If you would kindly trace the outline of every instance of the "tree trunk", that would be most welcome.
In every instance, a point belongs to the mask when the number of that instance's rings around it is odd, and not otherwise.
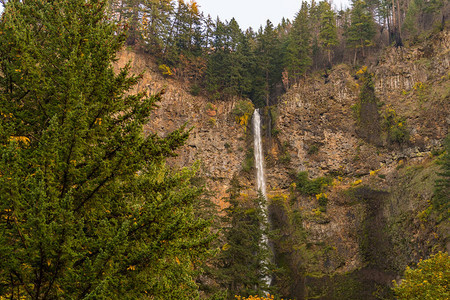
[[[266,71],[266,82],[267,86],[266,97],[266,106],[269,106],[269,97],[270,91],[269,82],[269,78],[268,71]]]
[[[388,42],[391,43],[391,27],[389,15],[388,14],[386,18],[388,31]]]
[[[391,43],[394,41],[396,41],[396,36],[397,26],[395,10],[395,0],[392,0],[392,32],[390,35],[391,38],[392,36],[392,41],[390,37],[390,44]]]
[[[401,33],[401,21],[400,8],[400,4],[399,0],[397,0],[397,14],[398,16],[397,20],[398,22],[398,26],[399,36],[401,40],[402,31]]]

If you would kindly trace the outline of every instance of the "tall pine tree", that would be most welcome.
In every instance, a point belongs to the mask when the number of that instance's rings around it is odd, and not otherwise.
[[[262,195],[254,199],[240,196],[240,188],[238,180],[235,176],[231,181],[230,196],[228,200],[229,206],[224,211],[225,213],[223,222],[226,226],[223,230],[223,243],[222,250],[219,254],[215,262],[215,280],[223,288],[227,291],[227,299],[235,299],[235,295],[247,296],[256,294],[263,295],[270,289],[264,279],[270,276],[268,263],[270,255],[268,247],[261,243],[263,234],[268,235],[268,225],[262,207],[266,201]]]
[[[320,19],[320,34],[319,34],[321,42],[323,48],[327,51],[328,63],[331,67],[331,54],[332,48],[338,44],[335,13],[331,8],[330,4],[328,2],[324,1],[321,6],[322,9]]]
[[[306,2],[302,2],[301,10],[298,13],[293,23],[292,31],[288,41],[285,63],[290,75],[289,77],[296,81],[298,80],[300,76],[304,74],[312,64],[311,51],[311,39],[310,26],[308,18],[308,5]]]
[[[0,21],[0,285],[0,296],[13,299],[75,299],[136,299],[148,296],[152,299],[192,299],[199,296],[194,281],[198,264],[207,251],[210,238],[207,221],[195,217],[194,210],[200,191],[190,185],[194,170],[187,168],[174,173],[165,167],[165,158],[172,156],[188,137],[183,127],[162,138],[155,134],[144,136],[142,129],[162,93],[149,97],[142,93],[132,95],[128,93],[139,78],[130,75],[128,66],[115,74],[112,65],[127,36],[105,18],[105,2],[97,0],[57,0],[53,1],[31,0],[27,1],[13,0],[8,2]]]
[[[356,64],[356,61],[358,49],[361,49],[363,57],[365,56],[365,48],[369,47],[373,45],[373,39],[375,35],[375,23],[372,15],[368,8],[367,4],[362,0],[354,0],[351,12],[351,23],[348,29],[347,34],[347,40],[348,46],[355,49],[354,58],[354,64]]]

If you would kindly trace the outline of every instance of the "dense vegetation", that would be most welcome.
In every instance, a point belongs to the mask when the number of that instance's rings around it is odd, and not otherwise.
[[[169,170],[165,165],[165,159],[172,156],[188,137],[188,132],[183,127],[162,138],[155,134],[144,136],[142,129],[163,92],[147,97],[142,93],[133,95],[127,93],[140,78],[128,74],[128,66],[115,74],[112,64],[126,37],[125,32],[106,19],[104,2],[95,0],[15,1],[7,2],[0,24],[0,120],[0,296],[10,299],[89,299],[134,299],[149,296],[153,299],[192,299],[198,297],[198,288],[194,281],[200,264],[207,253],[212,236],[209,230],[209,222],[197,217],[196,208],[201,190],[190,183],[196,169]]]
[[[269,234],[268,230],[267,217],[262,209],[266,200],[261,195],[255,199],[241,194],[241,188],[239,182],[235,176],[231,183],[232,185],[229,191],[230,195],[227,201],[229,206],[223,210],[224,214],[221,221],[222,226],[222,234],[220,239],[221,249],[220,253],[213,259],[209,265],[207,277],[212,280],[216,284],[204,285],[205,290],[211,295],[213,299],[235,299],[235,295],[245,296],[256,295],[262,295],[269,290],[268,281],[272,276],[274,267],[271,263],[270,251],[265,244],[262,243],[263,236]]]
[[[353,0],[350,8],[336,10],[326,1],[303,2],[300,9],[293,20],[284,19],[277,26],[268,19],[266,24],[256,29],[241,29],[235,19],[224,21],[219,19],[214,20],[202,13],[194,0],[190,2],[166,0],[110,0],[110,12],[114,20],[128,24],[130,33],[126,44],[140,47],[157,58],[164,73],[191,82],[191,93],[198,94],[202,89],[213,99],[225,100],[235,96],[250,98],[259,107],[276,102],[276,97],[291,85],[297,83],[310,70],[320,70],[343,62],[357,64],[361,64],[375,59],[379,50],[392,43],[401,47],[405,38],[413,42],[420,39],[424,31],[428,30],[434,25],[438,31],[442,27],[444,21],[441,10],[446,1],[400,0],[396,1],[376,0]]]
[[[213,100],[226,100],[236,97],[252,99],[237,101],[233,113],[239,123],[246,127],[254,107],[274,105],[277,96],[293,85],[299,85],[310,71],[325,70],[342,61],[355,65],[374,60],[378,51],[388,44],[398,46],[419,41],[426,30],[442,28],[441,10],[445,0],[354,0],[350,8],[336,11],[327,1],[303,2],[294,20],[284,20],[276,26],[268,20],[263,28],[242,30],[236,20],[222,21],[203,16],[195,1],[149,0],[54,0],[5,1],[0,25],[0,299],[54,299],[59,298],[122,299],[195,299],[202,296],[214,299],[232,299],[237,295],[257,299],[268,292],[288,294],[294,288],[303,293],[308,265],[317,256],[325,256],[308,243],[302,221],[304,216],[291,198],[299,195],[317,200],[318,208],[312,217],[325,224],[328,201],[326,188],[333,182],[329,176],[310,179],[307,172],[297,173],[289,198],[282,195],[271,200],[273,231],[269,231],[261,205],[266,199],[241,194],[238,179],[232,182],[227,206],[219,222],[220,234],[215,235],[210,218],[219,217],[205,213],[206,202],[196,181],[196,166],[174,170],[165,164],[187,140],[190,131],[183,127],[163,137],[156,134],[144,135],[142,130],[165,90],[153,95],[129,93],[141,78],[129,74],[129,66],[115,72],[113,68],[117,53],[125,45],[151,54],[157,60],[161,74],[189,82],[191,94],[205,93]],[[391,109],[379,114],[372,75],[362,68],[360,98],[354,109],[364,139],[376,145],[380,134],[385,134],[389,143],[401,143],[407,139],[406,122]],[[400,298],[413,293],[420,299],[428,292],[446,296],[442,290],[448,282],[448,255],[440,254],[418,264],[418,268],[427,272],[407,270],[406,280],[394,289]],[[430,208],[440,222],[448,219],[450,165],[449,139],[441,159],[442,171]],[[247,176],[253,169],[253,153],[249,150],[242,169]],[[276,257],[271,260],[270,250],[260,244],[264,235],[270,235]],[[429,279],[435,271],[444,278]],[[274,279],[272,286],[266,284],[269,277]]]
[[[428,259],[420,261],[415,269],[407,268],[405,272],[405,277],[400,284],[394,283],[394,290],[399,300],[412,300],[427,299],[440,300],[449,299],[450,293],[448,286],[450,283],[450,259],[447,253],[443,253],[439,252]]]

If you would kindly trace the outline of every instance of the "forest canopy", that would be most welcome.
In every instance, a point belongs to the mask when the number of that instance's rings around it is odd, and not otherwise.
[[[212,99],[226,100],[236,96],[250,98],[257,107],[270,104],[291,85],[296,84],[310,71],[325,69],[340,63],[358,64],[362,65],[374,60],[381,49],[388,45],[403,46],[405,39],[413,43],[423,38],[423,34],[432,29],[441,30],[445,21],[443,12],[444,0],[400,0],[396,1],[374,0],[352,0],[350,8],[336,9],[326,1],[299,2],[299,10],[293,20],[284,19],[278,24],[274,24],[269,20],[259,28],[241,28],[235,19],[227,20],[213,19],[208,15],[204,15],[195,1],[147,0],[111,0],[109,4],[109,12],[112,19],[129,27],[127,45],[142,49],[152,54],[166,71],[166,75],[173,76],[190,83],[192,94],[198,94],[203,90]]]

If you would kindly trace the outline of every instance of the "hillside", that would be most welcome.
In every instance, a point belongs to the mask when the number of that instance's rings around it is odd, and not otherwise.
[[[212,300],[291,299],[422,299],[447,300],[450,264],[450,72],[449,0],[352,1],[350,7],[338,9],[326,0],[297,3],[300,8],[292,20],[283,18],[278,25],[269,20],[257,30],[242,30],[236,20],[215,20],[201,12],[196,0],[60,0],[0,1],[0,299],[208,299]]]
[[[334,67],[329,73],[312,75],[291,88],[281,99],[278,105],[270,108],[273,123],[272,136],[265,139],[268,192],[272,210],[272,218],[286,236],[298,230],[294,224],[277,219],[284,208],[284,214],[302,213],[301,227],[307,234],[306,240],[292,240],[283,246],[275,241],[276,254],[289,270],[289,286],[284,287],[284,293],[294,297],[314,297],[324,293],[333,299],[344,299],[332,281],[354,285],[345,299],[350,299],[362,291],[370,297],[378,285],[383,287],[380,293],[387,293],[385,287],[402,273],[405,267],[439,250],[450,250],[448,223],[441,223],[437,228],[433,217],[422,217],[431,199],[439,166],[435,163],[450,124],[449,111],[450,67],[450,34],[445,31],[411,48],[387,48],[376,65],[368,68],[373,74],[377,104],[376,109],[368,110],[369,117],[379,123],[374,133],[358,120],[353,107],[358,103],[361,82],[355,77],[357,71],[343,64]],[[187,144],[173,163],[183,166],[199,160],[202,166],[201,173],[208,189],[213,192],[215,202],[224,208],[231,179],[237,175],[244,188],[241,195],[256,195],[253,186],[253,175],[242,170],[252,130],[237,123],[233,110],[239,100],[224,101],[211,101],[203,96],[192,96],[180,82],[160,75],[156,65],[144,54],[126,51],[120,53],[119,66],[132,60],[132,70],[137,73],[146,71],[138,90],[148,88],[152,92],[165,88],[164,98],[146,131],[168,132],[185,123],[194,127]],[[296,180],[295,175],[300,171],[307,171],[310,177],[327,176],[332,178],[333,184],[325,189],[328,199],[325,212],[320,210],[315,196],[304,196],[291,186]],[[388,129],[382,127],[390,111],[404,127],[409,137],[403,141],[390,138]],[[300,243],[309,244],[307,252],[314,256],[299,269],[292,263],[305,255],[292,250],[294,245]],[[266,109],[266,129],[269,117]],[[328,276],[340,276],[330,281]],[[295,277],[307,279],[298,281]]]
[[[245,156],[245,137],[247,128],[238,124],[232,111],[238,99],[226,102],[217,101],[211,103],[207,98],[194,96],[188,93],[187,84],[170,78],[166,78],[158,72],[158,67],[150,56],[130,51],[122,51],[118,57],[117,66],[121,67],[131,61],[132,72],[136,74],[144,72],[142,80],[136,87],[134,92],[146,90],[150,93],[156,93],[163,89],[165,93],[155,112],[151,122],[143,130],[148,133],[157,132],[165,135],[185,124],[192,129],[186,146],[182,149],[177,158],[172,159],[171,163],[180,166],[187,166],[199,161],[201,168],[199,175],[204,179],[208,190],[212,193],[213,201],[222,208],[225,208],[223,200],[226,196],[231,178],[241,170],[241,165]]]

